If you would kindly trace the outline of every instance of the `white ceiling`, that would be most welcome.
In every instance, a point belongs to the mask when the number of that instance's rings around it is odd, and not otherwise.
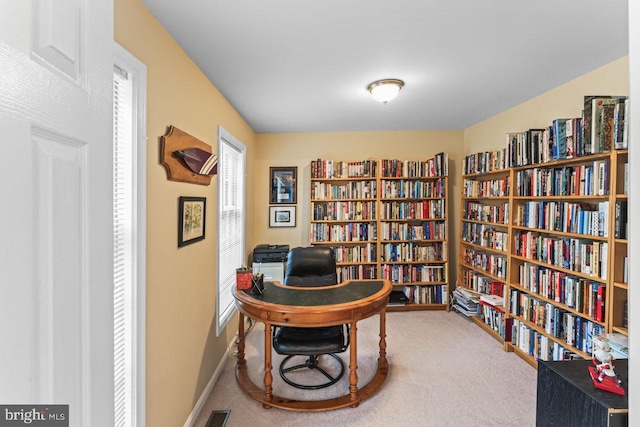
[[[142,0],[154,15],[220,91],[256,132],[286,132],[463,129],[628,54],[628,1],[624,0],[329,0],[311,2],[300,0]],[[370,82],[384,78],[397,78],[405,81],[405,86],[396,99],[385,105],[373,101],[366,89]]]

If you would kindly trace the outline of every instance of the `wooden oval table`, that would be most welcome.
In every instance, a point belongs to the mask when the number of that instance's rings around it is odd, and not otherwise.
[[[359,402],[370,396],[380,388],[388,373],[388,363],[386,357],[386,307],[392,287],[388,280],[351,280],[336,285],[323,287],[297,287],[285,286],[277,282],[265,282],[265,291],[261,294],[253,294],[245,291],[233,290],[233,295],[239,311],[238,348],[236,370],[236,377],[240,386],[253,398],[262,403],[265,408],[275,407],[288,410],[306,412],[331,410],[349,406],[357,407]],[[272,326],[313,327],[334,326],[343,324],[350,324],[350,344],[349,389],[347,394],[334,398],[314,401],[289,399],[273,395],[272,390]],[[358,388],[357,361],[357,322],[379,313],[380,325],[379,357],[375,376],[363,387]],[[265,324],[264,339],[264,389],[258,386],[249,378],[245,356],[245,316]]]

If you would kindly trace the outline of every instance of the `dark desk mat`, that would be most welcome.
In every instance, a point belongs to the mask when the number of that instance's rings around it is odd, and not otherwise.
[[[340,304],[351,302],[363,299],[373,295],[383,289],[384,281],[353,281],[345,285],[327,289],[310,287],[303,289],[295,289],[278,286],[271,282],[264,282],[265,290],[261,295],[257,295],[245,292],[245,294],[263,302],[281,305],[300,306],[316,306]]]

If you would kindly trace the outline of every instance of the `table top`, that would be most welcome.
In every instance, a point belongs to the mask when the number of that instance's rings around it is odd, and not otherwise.
[[[596,388],[588,372],[588,367],[594,366],[592,360],[549,361],[539,361],[538,370],[543,365],[547,367],[581,390],[595,400],[606,407],[620,409],[628,409],[628,359],[617,359],[614,361],[615,371],[619,376],[623,383],[623,387],[627,393],[623,396]]]
[[[359,320],[370,316],[385,308],[392,288],[391,283],[387,280],[349,280],[336,285],[320,287],[297,287],[285,286],[278,282],[265,282],[264,287],[265,291],[261,295],[233,289],[233,295],[236,300],[236,305],[243,314],[258,320],[280,325],[301,326],[329,326]]]

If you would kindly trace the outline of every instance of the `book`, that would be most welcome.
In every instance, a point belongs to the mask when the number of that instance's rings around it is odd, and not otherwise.
[[[626,122],[625,111],[625,104],[627,104],[627,98],[623,99],[619,99],[616,103],[614,107],[613,118],[613,126],[612,145],[614,149],[627,149],[627,142],[624,136],[625,120]]]
[[[628,194],[629,186],[629,163],[624,163],[623,180],[623,194]]]
[[[554,160],[565,159],[567,158],[567,122],[572,120],[570,119],[561,118],[553,120],[552,124],[554,136],[555,141],[554,139],[553,157]]]
[[[626,231],[627,219],[627,200],[618,200],[615,202],[614,221],[614,238],[621,239],[626,239],[627,237]]]
[[[604,151],[604,143],[602,139],[602,127],[603,105],[615,105],[619,99],[624,99],[626,96],[594,95],[589,95],[584,97],[584,104],[582,124],[583,124],[583,138],[585,146],[586,154],[600,153]]]
[[[504,307],[504,297],[503,297],[499,295],[491,295],[483,294],[481,295],[480,296],[480,301],[483,302],[487,303],[495,307]]]

